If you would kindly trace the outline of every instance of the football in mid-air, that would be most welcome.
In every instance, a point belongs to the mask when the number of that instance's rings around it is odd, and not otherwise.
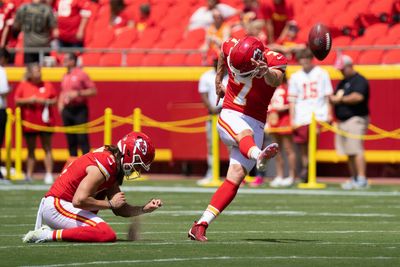
[[[311,50],[315,57],[320,61],[326,58],[330,51],[332,44],[331,34],[330,33],[328,28],[324,25],[320,23],[318,23],[313,26],[310,31],[308,37],[308,43]]]

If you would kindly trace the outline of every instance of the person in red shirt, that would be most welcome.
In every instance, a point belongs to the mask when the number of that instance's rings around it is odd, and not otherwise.
[[[98,94],[95,85],[86,73],[81,68],[77,67],[77,56],[73,53],[69,53],[65,55],[64,64],[67,68],[68,72],[64,76],[61,82],[61,91],[58,103],[58,108],[63,120],[64,126],[70,126],[87,123],[89,111],[88,108],[88,98]],[[90,151],[89,138],[87,134],[66,134],[70,156],[76,157],[78,154],[78,147],[80,147],[84,155]]]
[[[90,3],[86,0],[58,0],[55,2],[55,6],[57,13],[57,18],[59,30],[59,41],[61,47],[82,47],[84,38],[85,30],[91,15],[90,6],[89,8]]]
[[[23,127],[23,132],[25,137],[28,150],[27,165],[27,180],[31,180],[33,174],[35,163],[35,157],[36,139],[39,135],[45,154],[44,163],[46,171],[46,174],[44,179],[45,183],[50,184],[53,182],[52,172],[53,168],[53,163],[51,151],[51,133],[43,131],[37,130],[32,126],[26,125],[27,124],[33,124],[39,126],[53,126],[55,122],[55,119],[53,107],[57,101],[56,91],[51,83],[42,81],[41,68],[38,63],[32,63],[27,66],[26,80],[21,82],[17,87],[15,94],[15,104],[21,108],[22,121],[26,123]]]
[[[110,19],[110,25],[115,29],[117,34],[122,28],[128,27],[133,28],[134,26],[134,21],[132,17],[132,15],[127,12],[126,6],[123,0],[110,0],[110,6],[111,10]]]
[[[258,170],[264,170],[268,160],[276,155],[279,149],[276,143],[270,144],[262,150],[264,135],[264,126],[266,119],[268,105],[275,90],[282,82],[287,62],[284,56],[265,48],[260,40],[251,36],[247,36],[239,40],[229,39],[223,43],[218,63],[216,81],[216,92],[219,97],[224,97],[223,105],[218,121],[218,131],[222,140],[230,149],[230,163],[225,180],[214,194],[207,208],[199,220],[195,221],[188,233],[189,238],[202,242],[207,241],[206,230],[211,222],[228,206],[235,197],[239,187],[248,172],[256,165]],[[229,79],[226,89],[222,83],[223,75],[228,69]]]
[[[0,48],[15,48],[15,47],[17,43],[17,39],[11,31],[12,26],[14,22],[14,19],[16,10],[16,6],[11,2],[5,3],[2,1],[0,1]],[[15,56],[15,52],[11,52],[8,61],[8,63],[13,63],[14,61]]]
[[[99,210],[111,209],[116,216],[131,217],[149,213],[162,206],[162,201],[158,199],[152,199],[146,204],[142,206],[133,206],[127,203],[124,193],[119,189],[124,177],[139,178],[141,169],[148,171],[155,155],[155,149],[149,137],[141,132],[132,132],[124,136],[116,145],[107,145],[78,158],[65,168],[40,203],[35,229],[27,233],[23,238],[24,243],[36,243],[50,241],[101,242],[113,242],[117,239],[114,230],[102,219],[97,214]]]
[[[289,26],[288,22],[294,20],[294,13],[292,5],[288,1],[284,0],[271,0],[273,1],[268,3],[262,7],[264,18],[266,23],[266,27],[268,39],[268,43],[272,43],[279,39],[282,34],[285,35],[287,30]]]

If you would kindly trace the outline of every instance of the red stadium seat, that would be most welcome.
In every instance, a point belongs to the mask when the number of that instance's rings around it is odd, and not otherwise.
[[[96,31],[92,40],[87,46],[87,47],[94,48],[103,48],[108,47],[113,40],[114,38],[114,31],[112,27],[106,27],[104,28]]]
[[[132,53],[127,55],[127,65],[130,66],[141,66],[142,62],[143,58],[144,60],[145,55],[141,53],[139,54],[135,53],[135,54]]]
[[[163,62],[165,55],[163,54],[148,54],[143,58],[142,62],[142,66],[161,66]]]
[[[132,47],[139,48],[151,48],[156,43],[159,38],[161,34],[161,29],[159,28],[153,27],[151,28],[147,28],[144,30],[139,38],[139,40],[133,43]]]
[[[369,12],[368,11],[370,5],[372,1],[370,0],[358,0],[354,1],[351,1],[347,7],[346,9],[349,14],[350,16],[350,14],[354,17],[355,17],[361,14],[365,14]]]
[[[335,46],[345,46],[350,45],[350,44],[352,40],[349,36],[339,36],[341,37],[337,37],[332,40],[332,45]]]
[[[360,55],[358,59],[358,64],[380,64],[382,57],[383,54],[383,50],[366,50],[368,51],[363,51]]]
[[[368,36],[376,38],[375,39],[379,37],[384,36],[387,34],[388,30],[388,25],[384,23],[379,23],[372,25],[365,29],[364,36]]]
[[[99,64],[101,66],[115,66],[113,67],[121,66],[121,61],[122,57],[120,53],[105,53],[100,57]]]
[[[109,46],[111,48],[129,48],[131,47],[133,42],[137,39],[138,35],[136,30],[135,29],[127,28],[125,29],[123,29],[119,34],[115,35],[115,38],[114,38]]]
[[[385,36],[380,37],[375,40],[374,45],[390,45],[397,44],[397,43],[400,39],[400,37],[397,37],[389,35],[385,35]]]
[[[175,54],[170,54],[165,56],[163,63],[164,66],[183,66],[185,62],[187,55],[185,54],[179,54],[173,53]]]
[[[398,24],[396,24],[389,28],[388,35],[394,37],[396,37],[400,39],[400,23]]]
[[[382,63],[385,64],[400,64],[400,50],[398,49],[394,50],[386,51],[382,59]]]
[[[164,31],[161,36],[159,40],[153,47],[154,48],[159,48],[163,49],[170,48],[170,49],[174,48],[177,43],[182,39],[183,31],[183,30],[179,28],[177,29],[173,29]]]
[[[347,28],[351,29],[355,27],[354,26],[355,17],[350,15],[346,12],[342,13],[340,13],[336,15],[333,19],[332,24],[332,26],[337,28],[340,30],[344,30],[342,29]]]
[[[81,56],[83,66],[98,66],[99,64],[101,54],[99,53],[86,53]]]
[[[388,16],[391,12],[393,1],[383,0],[379,1],[376,1],[371,4],[369,10],[369,12],[379,18],[381,15],[385,15]]]
[[[358,46],[369,45],[373,44],[377,36],[363,36],[358,38],[357,38],[352,41],[351,44],[353,46]]]
[[[195,53],[193,54],[189,54],[186,58],[184,65],[191,66],[202,66],[203,64],[203,54],[201,53]]]

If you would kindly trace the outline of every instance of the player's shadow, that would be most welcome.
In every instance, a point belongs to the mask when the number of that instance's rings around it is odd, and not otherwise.
[[[306,243],[319,242],[322,240],[313,240],[295,239],[284,239],[266,238],[253,238],[251,239],[244,239],[245,241],[256,242],[261,242],[278,243]]]

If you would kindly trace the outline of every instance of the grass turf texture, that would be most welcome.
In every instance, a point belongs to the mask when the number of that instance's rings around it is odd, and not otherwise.
[[[400,191],[400,187],[375,186],[364,193],[383,192],[381,196],[367,195],[355,196],[351,192],[347,195],[324,195],[294,194],[297,190],[286,191],[278,190],[255,194],[248,192],[239,193],[233,203],[208,229],[209,243],[192,242],[187,239],[187,232],[193,221],[198,218],[210,199],[212,193],[178,192],[170,192],[171,186],[194,187],[194,181],[147,181],[145,182],[126,183],[128,187],[138,189],[149,186],[165,187],[167,192],[127,192],[127,200],[132,203],[142,204],[152,197],[161,197],[166,206],[152,214],[144,215],[141,220],[140,240],[132,242],[126,240],[130,220],[116,217],[109,211],[100,211],[100,216],[109,222],[118,235],[118,241],[114,243],[102,244],[57,242],[40,244],[23,244],[20,237],[33,228],[38,204],[45,191],[31,191],[7,189],[0,192],[1,205],[0,210],[0,266],[24,266],[53,265],[57,266],[96,265],[125,266],[129,265],[152,266],[336,266],[400,266],[400,207],[399,194],[390,196],[386,192]],[[342,193],[337,187],[331,186],[323,192]]]

